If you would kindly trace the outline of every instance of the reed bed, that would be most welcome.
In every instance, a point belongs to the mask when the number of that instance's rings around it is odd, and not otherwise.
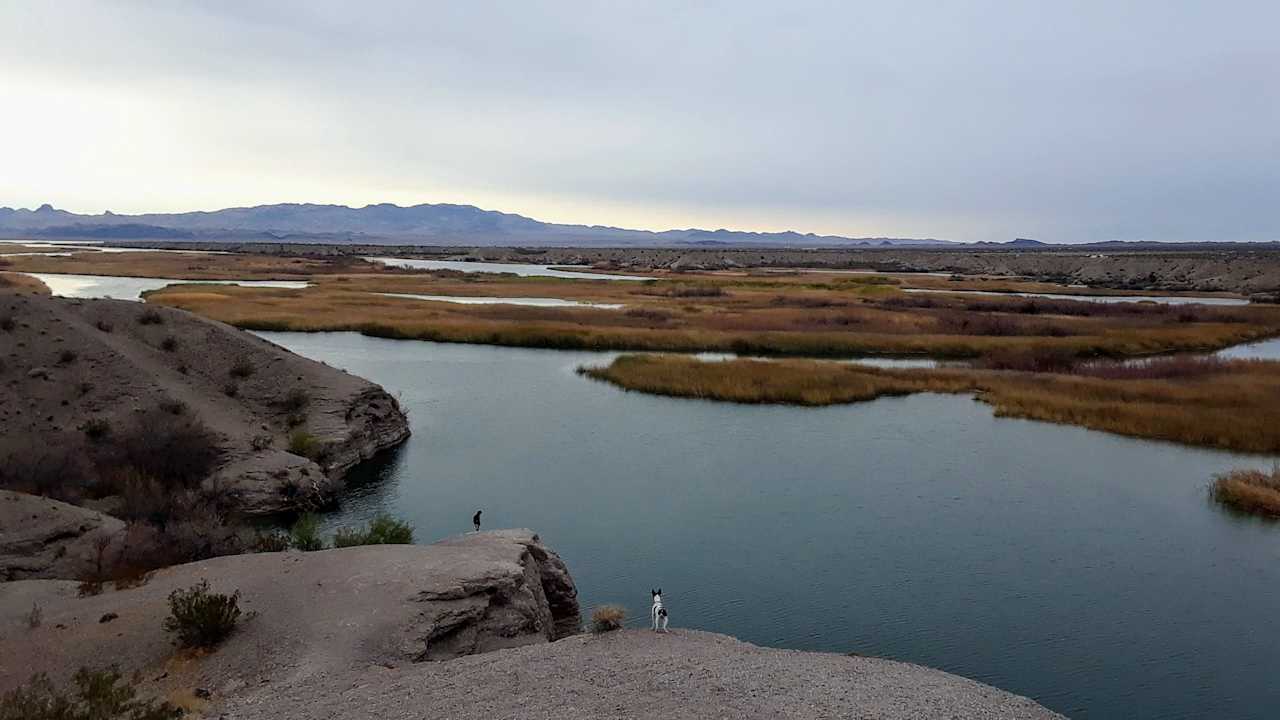
[[[1210,486],[1210,495],[1214,500],[1239,511],[1271,517],[1280,518],[1280,465],[1276,465],[1270,472],[1253,469],[1237,469],[1215,477]]]
[[[480,280],[421,274],[398,276],[339,276],[314,278],[316,286],[301,290],[232,287],[174,288],[148,293],[148,301],[182,308],[247,329],[306,331],[347,330],[382,337],[567,349],[690,352],[712,351],[784,356],[847,357],[869,354],[916,355],[961,359],[1007,354],[1060,355],[1068,358],[1129,357],[1181,351],[1205,351],[1280,334],[1280,309],[1248,308],[1247,322],[1174,322],[1162,315],[1154,318],[1121,316],[1081,317],[887,307],[859,294],[866,283],[850,283],[856,291],[824,289],[822,283],[780,289],[777,283],[718,280],[721,292],[704,291],[710,280],[674,281],[699,291],[666,294],[662,284],[609,283],[543,278],[490,277]],[[622,310],[455,304],[384,296],[385,292],[472,296],[549,297],[623,304]]]
[[[995,408],[996,415],[1075,425],[1130,436],[1245,452],[1280,453],[1280,363],[1241,361],[1210,363],[1198,371],[1151,377],[1113,378],[1069,374],[958,369],[890,370],[810,360],[702,362],[694,358],[667,355],[637,356],[620,357],[607,367],[581,369],[582,374],[631,390],[663,395],[748,403],[773,403],[812,406],[864,401],[883,396],[921,392],[972,393]]]

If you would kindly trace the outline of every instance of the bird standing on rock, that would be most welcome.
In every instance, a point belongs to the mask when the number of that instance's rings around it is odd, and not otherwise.
[[[477,510],[474,515],[472,521],[476,532],[479,532],[481,524],[481,516],[482,510]]]

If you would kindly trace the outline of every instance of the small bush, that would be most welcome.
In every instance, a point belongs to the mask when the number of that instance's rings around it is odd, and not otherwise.
[[[265,434],[258,434],[252,437],[250,445],[254,451],[261,451],[270,448],[273,444],[274,441],[272,435],[263,433]]]
[[[1280,517],[1280,464],[1269,473],[1264,471],[1248,469],[1239,469],[1217,476],[1210,486],[1210,496],[1216,501],[1232,507],[1240,511],[1274,517]]]
[[[304,430],[296,430],[290,436],[288,451],[293,454],[309,458],[314,459],[320,455],[322,451],[321,443],[312,435]]]
[[[141,415],[125,429],[115,434],[111,448],[105,451],[102,465],[136,472],[159,481],[166,488],[189,488],[197,486],[215,468],[220,456],[217,436],[195,417],[190,414],[175,416],[165,409],[157,408]]]
[[[173,336],[167,336],[161,341],[160,346],[161,349],[167,352],[175,352],[179,344],[177,338]]]
[[[291,543],[295,549],[306,552],[322,550],[325,548],[324,540],[319,535],[319,519],[314,513],[306,513],[299,517],[290,531]]]
[[[292,413],[296,413],[309,405],[311,397],[307,390],[299,387],[295,387],[289,391],[279,403],[282,408]]]
[[[245,379],[251,376],[255,371],[255,367],[252,362],[248,357],[241,356],[234,361],[229,371],[231,377],[239,379]]]
[[[386,514],[378,514],[363,530],[347,528],[341,528],[335,534],[332,545],[336,548],[364,545],[387,544],[411,544],[413,540],[413,527]]]
[[[105,418],[91,418],[78,427],[85,435],[86,437],[95,442],[103,439],[110,435],[111,429],[111,422]]]
[[[6,315],[0,318],[0,330],[7,332],[12,332],[16,325],[12,316]]]
[[[30,629],[35,629],[41,627],[43,620],[43,612],[41,607],[37,604],[33,603],[31,611],[26,615],[26,623]]]
[[[591,616],[592,632],[597,633],[603,633],[617,630],[622,628],[626,617],[626,609],[617,605],[603,605],[594,609]]]
[[[74,677],[75,690],[70,695],[59,691],[44,673],[33,676],[27,684],[11,691],[0,697],[0,720],[174,720],[183,716],[183,711],[167,702],[137,699],[138,676],[127,681],[114,666],[107,670],[91,671],[83,666]]]
[[[138,318],[139,324],[146,325],[156,325],[163,324],[164,320],[162,315],[156,310],[152,308],[147,308]]]
[[[188,407],[185,402],[178,400],[162,401],[158,406],[161,411],[173,415],[182,415],[186,413]]]
[[[230,635],[242,614],[238,606],[240,595],[238,590],[230,595],[209,592],[208,581],[203,581],[185,590],[173,590],[168,599],[171,614],[164,622],[163,628],[167,631],[177,634],[180,644],[189,647],[212,647]]]
[[[113,330],[113,326],[111,323],[104,320],[99,320],[95,323],[95,327],[100,331],[106,333],[111,333]]]
[[[291,544],[291,538],[288,534],[277,531],[270,531],[268,532],[260,532],[255,536],[251,546],[255,552],[282,552],[288,550]]]
[[[59,353],[59,357],[58,359],[59,363],[65,365],[73,363],[78,359],[78,354],[76,351],[69,349],[64,349]]]
[[[223,387],[223,391],[226,396],[230,398],[234,398],[238,397],[239,391],[238,385],[234,382],[229,382]]]

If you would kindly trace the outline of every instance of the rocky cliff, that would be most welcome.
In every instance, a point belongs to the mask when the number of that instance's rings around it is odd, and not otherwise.
[[[0,406],[0,458],[49,456],[52,451],[88,458],[95,437],[108,447],[112,433],[136,424],[164,425],[195,419],[215,435],[219,456],[208,480],[237,497],[237,509],[244,514],[266,514],[321,505],[334,498],[351,466],[407,438],[409,425],[395,398],[373,383],[299,356],[248,333],[177,310],[124,301],[61,299],[20,289],[0,289],[0,382],[6,398]],[[46,488],[18,488],[48,494]],[[73,486],[64,494],[77,495]]]

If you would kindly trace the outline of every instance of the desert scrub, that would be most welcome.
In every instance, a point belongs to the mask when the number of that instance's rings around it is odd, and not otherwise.
[[[304,457],[314,459],[322,453],[322,445],[316,437],[304,430],[295,430],[290,436],[288,448],[288,452]]]
[[[80,425],[79,429],[84,433],[87,438],[93,441],[98,441],[103,439],[110,435],[111,429],[111,422],[105,418],[91,418]]]
[[[1280,518],[1280,465],[1276,465],[1270,472],[1252,469],[1238,469],[1216,476],[1210,486],[1210,496],[1216,501],[1243,512]]]
[[[181,645],[188,647],[214,647],[231,634],[242,614],[238,605],[240,597],[238,590],[229,595],[210,592],[208,582],[202,579],[199,583],[185,590],[174,590],[169,596],[170,615],[162,624],[165,630],[176,634]]]
[[[279,402],[279,406],[283,409],[291,413],[296,413],[307,407],[311,401],[311,397],[309,393],[305,388],[295,387],[288,392]]]
[[[340,528],[335,534],[332,545],[336,548],[363,545],[388,544],[411,544],[413,540],[413,529],[411,525],[385,514],[379,514],[363,529]]]
[[[603,605],[595,608],[591,616],[591,628],[593,633],[603,633],[617,630],[623,627],[626,616],[626,611],[623,607],[616,605]]]
[[[75,691],[68,693],[60,692],[44,673],[33,676],[28,683],[0,696],[0,720],[173,720],[184,715],[180,709],[166,702],[138,699],[136,686],[140,678],[125,679],[115,666],[107,670],[91,671],[83,666],[74,676]]]
[[[67,365],[75,362],[78,358],[78,354],[76,351],[69,349],[64,349],[59,354],[58,362],[63,365]]]
[[[7,315],[0,317],[0,330],[7,332],[12,332],[14,329],[16,324],[12,316]]]
[[[316,551],[325,549],[325,544],[319,533],[319,519],[314,513],[305,513],[299,517],[290,530],[290,542],[293,548],[302,551]]]
[[[156,309],[148,308],[138,316],[138,323],[144,325],[158,325],[164,322],[163,317]]]
[[[245,379],[254,374],[255,367],[250,359],[242,356],[235,360],[229,370],[230,376],[237,379]]]
[[[161,341],[160,346],[161,349],[167,352],[173,352],[177,350],[179,342],[175,336],[167,336]]]
[[[292,540],[290,535],[279,531],[270,531],[268,532],[260,532],[256,534],[252,543],[251,547],[254,552],[282,552],[289,549]]]

